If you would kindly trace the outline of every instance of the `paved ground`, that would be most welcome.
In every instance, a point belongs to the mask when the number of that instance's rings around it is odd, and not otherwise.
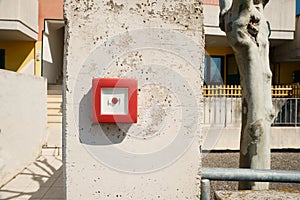
[[[295,192],[288,192],[271,190],[269,191],[251,191],[247,190],[249,191],[217,191],[216,194],[216,199],[221,200],[269,200],[300,200],[300,198],[299,193]]]
[[[61,157],[53,156],[41,156],[33,163],[27,167],[15,178],[6,185],[0,189],[0,199],[3,200],[35,200],[39,199],[48,200],[56,200],[63,199],[63,188],[62,165]],[[225,167],[238,168],[238,158],[239,156],[237,152],[211,152],[203,157],[203,167]],[[272,152],[272,169],[296,170],[300,170],[300,152]],[[270,187],[279,191],[298,192],[300,197],[300,184],[284,183],[272,183]],[[237,190],[237,182],[229,182],[221,181],[223,182],[212,181],[211,185],[212,192],[218,190]]]
[[[239,153],[235,152],[211,152],[204,157],[202,163],[203,167],[215,167],[234,168],[238,168],[239,158]],[[272,152],[271,157],[271,168],[281,170],[300,170],[300,152]],[[237,182],[215,181],[211,181],[211,199],[213,199],[213,192],[219,190],[237,190],[238,184]],[[270,189],[281,191],[292,192],[296,192],[300,195],[300,184],[294,183],[270,183]]]
[[[56,200],[63,199],[63,188],[62,165],[62,161],[61,157],[53,156],[41,156],[33,163],[27,167],[19,174],[7,184],[0,189],[0,199],[3,200],[35,200],[39,199],[50,200]]]

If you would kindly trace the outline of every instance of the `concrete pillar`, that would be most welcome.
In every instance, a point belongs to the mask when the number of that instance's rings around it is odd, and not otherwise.
[[[201,102],[202,96],[204,41],[202,25],[202,5],[197,1],[180,1],[166,0],[158,1],[116,0],[87,0],[79,1],[65,0],[65,16],[67,20],[66,33],[64,73],[64,108],[63,121],[64,143],[64,156],[66,184],[66,199],[199,199],[200,193],[201,160],[200,155],[201,118],[202,110]],[[92,78],[135,78],[138,82],[138,122],[133,124],[93,124],[91,98]]]

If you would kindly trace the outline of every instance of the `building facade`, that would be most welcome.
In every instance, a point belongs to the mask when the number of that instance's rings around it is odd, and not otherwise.
[[[203,123],[206,129],[206,143],[204,143],[204,149],[239,149],[239,140],[241,120],[241,95],[240,78],[233,51],[228,43],[224,32],[219,29],[219,0],[204,0],[204,12],[205,48],[206,52],[204,76],[205,76],[204,91],[204,110]],[[300,4],[300,0],[273,0],[268,3],[264,11],[267,19],[270,25],[270,34],[269,38],[270,44],[270,65],[273,75],[272,79],[273,91],[273,102],[277,115],[272,127],[271,136],[271,148],[300,148],[298,143],[300,135],[300,94],[299,90],[300,74],[300,15],[299,17]]]
[[[270,35],[270,57],[271,69],[273,73],[273,84],[287,84],[299,82],[300,59],[299,52],[300,36],[299,11],[296,10],[296,0],[275,0],[268,3],[264,11],[267,19],[269,21],[271,34]],[[206,68],[205,72],[206,84],[223,84],[227,85],[234,84],[239,84],[239,76],[232,49],[227,42],[224,32],[221,31],[218,26],[219,4],[219,0],[204,0],[204,11],[205,19],[204,23],[205,27],[206,45]],[[299,10],[299,2],[297,8]]]
[[[38,4],[36,0],[32,0],[26,1],[19,0],[13,1],[5,0],[0,2],[0,64],[0,68],[9,70],[14,71],[32,74],[39,74],[39,69],[36,67],[37,65],[35,57],[35,45],[38,38]]]
[[[62,25],[63,17],[63,0],[30,0],[26,1],[18,0],[13,1],[7,0],[0,1],[0,69],[4,69],[12,71],[40,76],[44,76],[47,78],[49,71],[55,71],[54,69],[49,70],[47,65],[46,61],[52,63],[52,68],[58,68],[57,66],[62,65],[62,56],[60,60],[61,64],[56,62],[58,61],[56,53],[62,55],[62,51],[58,52],[57,50],[53,49],[53,45],[57,48],[54,41],[52,45],[42,44],[43,39],[50,35],[54,34],[59,35],[59,33],[54,32],[64,26],[49,25],[48,20],[58,20]],[[60,36],[61,41],[60,46],[63,46],[63,36]],[[43,69],[45,64],[48,68]],[[49,57],[54,58],[49,61]],[[58,31],[62,32],[64,31],[60,30]]]
[[[22,169],[37,158],[46,147],[61,147],[61,128],[62,114],[61,103],[62,99],[61,90],[61,84],[49,90],[49,84],[54,83],[61,82],[63,55],[63,38],[64,31],[63,8],[63,0],[0,0],[0,78],[1,82],[0,93],[0,117],[3,118],[0,129],[0,161],[2,166],[0,170],[0,187],[22,170]],[[15,146],[22,146],[22,151],[16,149]]]
[[[30,0],[25,2],[21,0],[14,1],[4,0],[1,1],[0,14],[0,68],[20,72],[44,76],[48,79],[48,83],[55,83],[61,76],[62,67],[64,27],[63,14],[63,0]],[[270,23],[271,32],[270,39],[270,61],[273,74],[273,85],[296,83],[300,81],[300,31],[299,0],[277,0],[275,1],[270,1],[265,10],[265,14]],[[205,18],[204,18],[206,50],[205,69],[205,83],[208,85],[239,85],[239,75],[232,50],[228,43],[224,33],[218,28],[219,0],[203,0]]]
[[[26,1],[18,0],[13,1],[9,0],[2,0],[0,3],[0,68],[17,72],[30,74],[46,77],[48,84],[55,84],[62,82],[62,74],[64,39],[63,0],[30,0]],[[278,126],[289,127],[298,127],[300,123],[300,106],[298,98],[300,97],[299,87],[300,77],[300,0],[274,0],[269,2],[265,9],[265,14],[270,24],[270,59],[271,69],[273,73],[274,96],[274,100],[278,105],[278,115],[274,125]],[[231,125],[239,126],[240,122],[241,105],[239,98],[241,95],[241,90],[239,84],[239,74],[233,52],[227,41],[225,34],[219,28],[218,16],[219,14],[219,0],[203,0],[204,14],[205,48],[206,52],[204,77],[205,75],[204,95],[206,99],[203,121],[204,124],[217,124],[223,127],[227,127]],[[212,97],[226,97],[221,101],[213,99]],[[291,129],[298,134],[299,129]]]

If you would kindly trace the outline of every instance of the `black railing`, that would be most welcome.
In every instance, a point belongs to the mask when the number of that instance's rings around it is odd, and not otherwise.
[[[274,121],[273,126],[299,126],[300,124],[300,99],[298,98],[289,98],[287,99],[274,99],[274,104],[280,106],[280,109]]]

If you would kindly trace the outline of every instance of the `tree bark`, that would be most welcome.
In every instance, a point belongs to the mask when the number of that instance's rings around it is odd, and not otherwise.
[[[274,117],[274,111],[272,103],[271,85],[272,75],[269,64],[269,40],[268,42],[269,32],[268,23],[263,14],[263,10],[268,1],[266,0],[220,0],[220,28],[225,32],[229,42],[234,51],[240,74],[242,91],[242,123],[240,147],[240,168],[266,169],[270,169],[270,130]],[[268,189],[268,183],[246,182],[239,182],[239,189],[250,189],[259,190]]]

